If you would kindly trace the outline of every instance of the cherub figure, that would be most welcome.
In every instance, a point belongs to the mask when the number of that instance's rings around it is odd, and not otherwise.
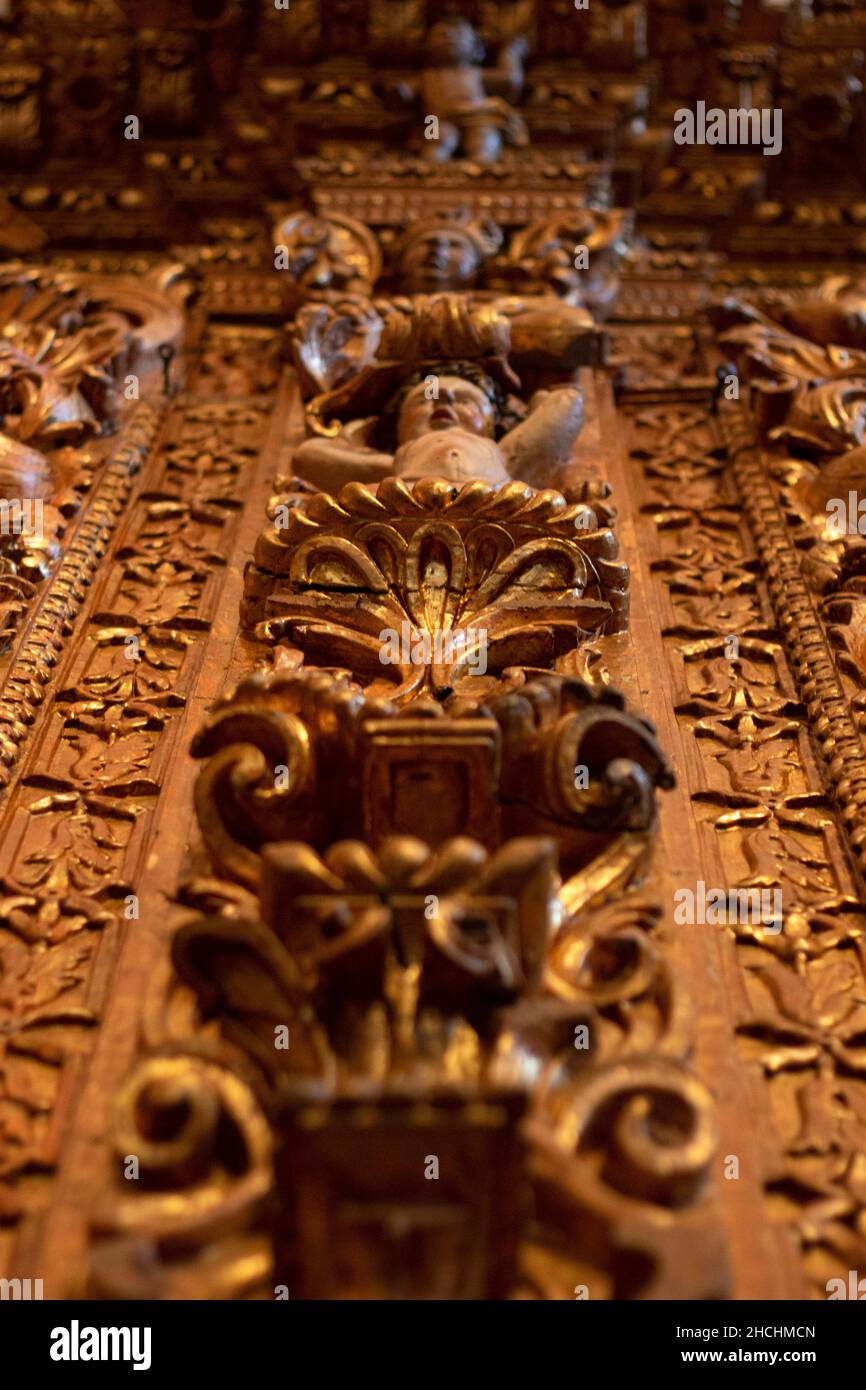
[[[583,396],[579,388],[570,385],[536,393],[525,418],[509,427],[508,400],[500,382],[478,362],[429,362],[406,379],[377,418],[351,422],[335,436],[308,439],[296,450],[292,464],[298,476],[335,495],[350,480],[372,485],[391,475],[414,481],[424,477],[439,477],[457,483],[475,478],[497,485],[516,478],[535,486],[548,486],[555,471],[566,464],[584,421]]]
[[[391,247],[394,281],[404,294],[426,294],[447,291],[461,291],[474,287],[484,262],[501,248],[503,237],[500,228],[489,219],[477,219],[464,207],[418,219],[411,223]]]
[[[497,485],[515,478],[534,486],[554,486],[556,472],[567,463],[584,419],[581,389],[569,384],[535,391],[526,406],[520,398],[521,383],[511,364],[512,357],[534,374],[537,385],[546,386],[545,369],[553,365],[559,380],[587,362],[595,328],[585,310],[547,300],[492,299],[464,294],[445,293],[396,299],[359,307],[366,346],[352,375],[343,375],[339,384],[308,401],[306,415],[311,436],[293,452],[292,466],[297,476],[334,495],[350,480],[372,485],[391,475],[414,480],[434,476],[458,482],[476,477]],[[321,345],[329,340],[328,313],[338,328],[340,345],[350,336],[350,321],[321,306],[298,314],[296,357],[313,382],[325,379],[328,355]]]
[[[529,49],[525,38],[516,38],[502,50],[498,67],[486,70],[481,67],[484,51],[478,33],[469,22],[459,17],[447,17],[433,24],[424,43],[430,60],[415,88],[403,82],[398,90],[405,100],[419,97],[425,116],[436,116],[439,124],[438,137],[423,141],[425,157],[435,162],[446,162],[461,150],[469,158],[486,164],[498,159],[504,141],[517,145],[527,144],[526,128],[521,118],[504,97],[514,100],[519,96],[524,80],[522,61]]]

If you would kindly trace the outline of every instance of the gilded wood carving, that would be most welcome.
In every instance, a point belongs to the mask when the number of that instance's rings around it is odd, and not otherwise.
[[[844,4],[683,5],[674,0],[335,4],[160,6],[145,21],[125,7],[49,1],[0,14],[0,791],[0,1282],[42,1278],[51,1297],[171,1299],[781,1299],[834,1297],[836,1282],[865,1277],[866,851],[866,310],[861,17]]]

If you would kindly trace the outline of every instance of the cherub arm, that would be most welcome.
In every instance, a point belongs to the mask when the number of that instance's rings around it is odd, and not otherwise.
[[[584,419],[583,393],[578,387],[565,386],[538,393],[533,397],[528,417],[508,433],[500,444],[509,474],[535,487],[551,487],[555,473],[569,461],[573,445],[581,430]]]
[[[574,371],[577,367],[597,364],[601,356],[601,334],[590,313],[583,307],[571,305],[551,296],[538,297],[503,296],[496,299],[495,308],[510,320],[511,351],[510,357],[519,372],[525,365],[544,371],[553,371],[561,378],[562,373]]]
[[[292,458],[292,467],[298,476],[316,485],[321,490],[335,496],[346,483],[353,481],[374,485],[393,472],[393,459],[391,455],[363,445],[344,435],[332,437],[313,437],[303,442],[295,451]]]
[[[529,46],[525,37],[519,36],[503,46],[499,54],[496,66],[484,70],[484,85],[487,92],[505,97],[513,102],[520,96],[524,83],[523,61],[527,55]]]

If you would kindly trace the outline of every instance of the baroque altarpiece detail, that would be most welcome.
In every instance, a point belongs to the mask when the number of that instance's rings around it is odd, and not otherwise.
[[[866,194],[861,171],[866,20],[845,0],[636,0],[286,1],[9,0],[0,6],[0,483],[0,1277],[43,1279],[50,1298],[824,1299],[831,1279],[866,1276],[866,523]],[[774,111],[779,142],[678,140],[679,111]]]

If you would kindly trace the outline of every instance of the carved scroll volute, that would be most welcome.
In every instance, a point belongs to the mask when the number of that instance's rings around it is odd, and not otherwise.
[[[532,826],[555,831],[560,845],[560,863],[566,875],[601,853],[616,835],[636,835],[648,844],[656,824],[656,789],[673,786],[673,773],[649,723],[626,712],[617,691],[594,692],[578,681],[539,674],[490,700],[490,710],[503,732],[501,794],[506,833],[525,833]]]
[[[260,866],[257,849],[266,839],[286,838],[316,813],[312,801],[315,785],[315,766],[309,731],[296,715],[256,706],[239,707],[217,715],[194,741],[193,755],[208,758],[197,780],[195,795],[196,812],[205,842],[217,867],[229,877],[254,889],[259,882]]]
[[[153,1236],[178,1237],[207,1225],[216,1233],[245,1227],[256,1204],[264,1198],[270,1183],[271,1138],[264,1117],[247,1085],[213,1057],[177,1052],[147,1058],[133,1073],[117,1097],[114,1130],[119,1153],[138,1156],[142,1178],[149,1188],[144,1211],[138,1201],[131,1199],[121,1217],[121,1225],[138,1227],[143,1217]],[[180,1187],[196,1199],[179,1203],[176,1193]],[[173,1122],[164,1124],[170,1114]]]
[[[672,787],[674,778],[669,763],[658,746],[652,725],[620,709],[594,707],[562,718],[548,744],[545,781],[548,798],[556,813],[578,825],[589,825],[596,830],[649,830],[654,826],[656,813],[655,787]],[[579,768],[587,768],[586,786],[574,773]]]
[[[652,1058],[632,1058],[598,1068],[581,1082],[564,1066],[549,1073],[545,1100],[531,1123],[531,1165],[537,1204],[543,1220],[581,1244],[586,1257],[614,1273],[609,1285],[610,1298],[684,1298],[700,1290],[703,1297],[720,1298],[728,1294],[730,1276],[723,1244],[715,1230],[706,1200],[709,1169],[719,1143],[710,1094],[681,1063]],[[571,1165],[563,1162],[564,1152],[575,1156]]]
[[[299,673],[275,671],[246,678],[233,695],[222,701],[193,742],[192,753],[205,761],[196,784],[195,805],[204,841],[217,872],[254,890],[260,881],[262,847],[271,842],[302,837],[318,847],[363,830],[363,768],[359,753],[363,726],[392,718],[397,712],[390,702],[371,699],[343,673],[309,669]]]

